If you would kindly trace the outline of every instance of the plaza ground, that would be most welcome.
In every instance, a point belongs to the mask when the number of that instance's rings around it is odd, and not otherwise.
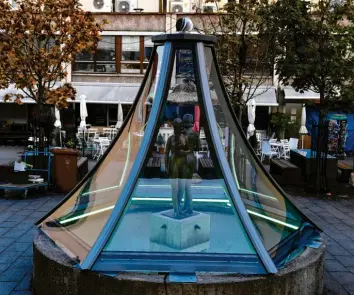
[[[34,196],[24,200],[15,196],[8,199],[0,198],[0,295],[15,294],[32,294],[31,290],[32,260],[33,256],[32,247],[33,237],[36,231],[35,222],[43,216],[59,202],[65,196],[61,195],[49,195],[45,196]],[[318,225],[323,229],[323,238],[326,244],[325,269],[325,294],[332,295],[343,295],[354,294],[354,199],[327,199],[311,197],[302,193],[291,188],[285,188],[295,203]],[[0,164],[14,160],[24,148],[18,147],[0,147]]]

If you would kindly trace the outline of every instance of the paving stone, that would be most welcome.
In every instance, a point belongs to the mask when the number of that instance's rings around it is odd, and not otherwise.
[[[343,234],[347,236],[353,240],[354,240],[354,228],[353,230],[343,231],[342,232]]]
[[[14,243],[16,239],[14,238],[6,237],[8,238],[2,237],[0,239],[0,246],[8,246],[13,243]]]
[[[334,224],[334,225],[338,230],[343,231],[350,231],[352,229],[351,226],[347,225],[348,224],[339,223],[338,224]]]
[[[0,274],[6,270],[8,267],[9,269],[10,264],[6,264],[2,263],[1,265],[0,263]]]
[[[354,257],[352,256],[335,256],[336,259],[343,265],[347,267],[354,267]]]
[[[332,255],[337,256],[352,256],[352,254],[338,244],[336,245],[326,245],[326,251],[327,251]]]
[[[17,238],[17,242],[26,243],[34,242],[33,241],[34,237],[34,233],[32,232],[28,233],[27,233],[23,235],[18,239]]]
[[[12,251],[16,251],[21,252],[21,253],[25,251],[30,247],[31,247],[32,243],[26,242],[28,243],[24,243],[16,242],[11,245],[11,247]]]
[[[20,255],[22,253],[15,252],[18,253],[18,256],[16,255],[11,256],[9,255],[0,255],[0,264],[11,264],[17,260],[17,259]]]
[[[32,257],[33,255],[33,247],[30,247],[24,252],[23,253],[21,256],[25,256]]]
[[[11,295],[32,295],[32,292],[27,290],[22,290],[20,291],[14,291],[9,294]]]
[[[33,264],[33,258],[31,257],[21,256],[10,266],[12,266],[16,268],[20,268],[30,270],[32,268]]]
[[[341,272],[329,272],[330,275],[338,282],[343,285],[350,284],[352,284],[354,281],[354,274],[350,272],[344,271],[345,272],[339,271]]]
[[[24,216],[28,216],[32,214],[33,214],[34,211],[32,210],[27,210],[21,209],[20,211],[15,214],[17,215]]]
[[[335,259],[335,257],[326,251],[325,254],[325,260],[330,260]]]
[[[336,281],[329,273],[325,271],[324,274],[324,280],[325,294],[330,295],[348,295],[348,293],[341,285],[341,284]]]
[[[0,282],[18,282],[22,280],[28,272],[28,270],[26,269],[11,267],[10,267],[0,275]]]
[[[354,282],[353,282],[349,284],[344,284],[343,287],[350,295],[354,295]]]
[[[354,250],[354,243],[352,239],[348,238],[343,238],[339,239],[336,239],[336,242],[340,244],[343,247],[348,250]]]
[[[0,228],[12,228],[16,226],[19,222],[20,221],[6,221],[1,223],[0,224]]]
[[[1,236],[6,233],[11,229],[9,228],[3,227],[2,229],[0,226],[0,236]]]
[[[11,230],[1,236],[4,237],[9,237],[18,238],[22,236],[28,231],[27,229],[15,230],[11,229],[13,230]]]
[[[21,291],[30,290],[31,288],[31,284],[32,272],[30,272],[26,274],[26,275],[15,288],[15,291]]]
[[[6,295],[10,294],[13,290],[17,283],[15,282],[0,282],[0,295]]]
[[[338,260],[334,259],[332,260],[325,260],[325,270],[329,272],[336,271],[347,271],[347,270]]]

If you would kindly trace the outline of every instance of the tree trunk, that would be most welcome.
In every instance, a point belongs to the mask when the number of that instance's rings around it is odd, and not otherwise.
[[[243,110],[242,106],[240,106],[238,112],[238,119],[241,125],[242,128],[242,116]]]

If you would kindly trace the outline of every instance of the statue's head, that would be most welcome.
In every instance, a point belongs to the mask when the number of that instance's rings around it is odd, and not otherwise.
[[[176,118],[175,120],[174,118],[173,125],[173,126],[175,133],[180,133],[182,131],[183,127],[183,122],[180,118]]]
[[[190,114],[185,114],[183,117],[183,121],[184,125],[186,128],[190,128],[193,127],[194,123],[194,120],[192,115]]]

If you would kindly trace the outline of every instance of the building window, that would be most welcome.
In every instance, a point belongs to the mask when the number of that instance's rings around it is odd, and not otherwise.
[[[132,74],[143,74],[147,68],[153,47],[153,44],[150,37],[146,36],[102,36],[102,40],[98,44],[97,49],[95,53],[84,51],[78,54],[73,65],[73,71],[76,72],[113,73]]]
[[[116,73],[115,38],[114,36],[103,36],[101,41],[99,41],[96,52],[95,53],[84,51],[77,55],[75,61],[73,71],[78,72],[91,72],[112,73]]]
[[[153,44],[150,37],[138,36],[121,36],[118,42],[121,46],[120,65],[118,68],[120,68],[120,73],[139,74],[143,74],[146,69],[149,62],[149,59],[152,52]]]

